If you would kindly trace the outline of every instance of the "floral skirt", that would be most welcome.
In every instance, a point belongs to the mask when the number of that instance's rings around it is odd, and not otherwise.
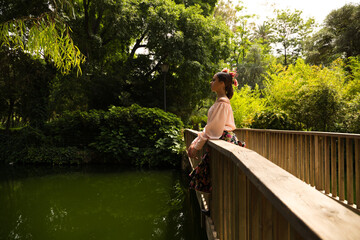
[[[197,167],[189,174],[190,180],[189,188],[194,189],[194,190],[203,192],[210,193],[212,189],[211,185],[210,166],[210,153],[208,149],[206,149],[205,153],[203,156],[201,161]],[[219,138],[226,141],[240,146],[245,147],[245,143],[238,140],[236,136],[233,132],[224,131],[221,137]]]

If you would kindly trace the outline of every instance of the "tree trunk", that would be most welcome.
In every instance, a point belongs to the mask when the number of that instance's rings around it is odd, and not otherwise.
[[[284,65],[287,66],[287,51],[286,44],[284,44]]]
[[[88,38],[90,38],[89,25],[89,17],[88,13],[89,1],[87,0],[83,0],[84,14],[84,29],[86,34]],[[89,57],[88,48],[88,44],[86,41],[85,46],[85,53],[86,57]]]
[[[12,117],[13,113],[14,105],[14,101],[11,97],[10,100],[9,108],[7,118],[5,130],[7,131],[5,132],[8,132],[10,128],[11,124]]]

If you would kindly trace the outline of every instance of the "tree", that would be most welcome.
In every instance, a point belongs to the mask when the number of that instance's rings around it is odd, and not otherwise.
[[[209,95],[208,81],[219,68],[219,62],[229,56],[229,41],[230,33],[224,24],[218,20],[214,20],[212,16],[205,17],[199,5],[186,7],[182,4],[177,4],[169,0],[134,0],[114,1],[92,0],[79,0],[74,2],[76,18],[68,23],[74,31],[73,37],[74,41],[81,51],[88,57],[82,68],[84,74],[76,81],[72,81],[81,94],[88,102],[82,106],[89,108],[107,109],[109,105],[121,105],[125,106],[134,103],[147,107],[163,107],[163,75],[160,71],[160,65],[166,61],[171,67],[167,75],[167,100],[168,110],[182,116],[188,116],[198,103]],[[70,91],[68,96],[56,94],[55,95],[68,100],[59,101],[67,104],[74,95]]]
[[[218,1],[219,0],[173,0],[178,4],[184,4],[185,7],[190,7],[192,6],[199,5],[202,11],[202,14],[205,16],[211,16],[213,13],[215,6]]]
[[[332,11],[325,19],[325,26],[334,36],[334,45],[337,53],[344,53],[345,57],[356,56],[360,54],[360,31],[359,27],[360,23],[360,5],[354,5],[348,4],[343,7],[337,10]]]
[[[226,2],[222,0],[218,4],[215,9],[214,13],[214,17],[221,19],[226,23],[233,33],[231,40],[231,45],[230,47],[232,52],[229,60],[230,68],[236,68],[239,64],[244,61],[246,54],[251,45],[250,39],[251,35],[251,29],[254,25],[249,20],[255,15],[249,15],[243,14],[239,16],[235,15],[238,13],[242,13],[242,11],[246,9],[244,6],[238,5],[234,6],[231,0],[229,0]]]
[[[334,61],[342,55],[335,52],[335,49],[333,45],[334,41],[333,42],[334,36],[328,29],[324,28],[317,32],[310,38],[306,40],[304,48],[304,52],[305,58],[307,63],[318,65],[322,64],[328,66]]]
[[[268,68],[271,63],[272,59],[271,55],[266,53],[267,49],[263,45],[255,43],[249,49],[245,58],[242,62],[237,65],[237,75],[236,79],[238,80],[240,86],[247,85],[254,89],[257,84],[261,88],[263,88],[264,75],[265,75]]]
[[[236,13],[241,10],[242,7],[238,6],[240,5],[234,6],[231,0],[227,0],[226,3],[224,0],[220,0],[217,4],[214,10],[214,17],[216,18],[218,17],[222,19],[227,25],[230,29],[236,24],[237,20]]]
[[[307,62],[315,64],[323,64],[328,65],[335,59],[339,57],[343,58],[347,58],[352,56],[356,56],[360,54],[360,32],[359,28],[360,22],[360,5],[346,4],[341,8],[332,11],[326,18],[324,22],[324,27],[316,33],[310,41],[307,47]]]
[[[271,40],[271,36],[272,32],[271,27],[267,22],[263,22],[263,24],[258,25],[254,32],[252,37],[252,41],[254,41],[262,45],[264,50],[264,54],[270,54],[271,50],[271,45],[270,47]]]
[[[264,94],[270,109],[278,110],[282,110],[298,123],[304,125],[306,130],[329,131],[334,131],[338,130],[338,126],[342,121],[343,111],[342,107],[344,104],[342,93],[345,86],[345,75],[342,66],[342,61],[335,61],[331,67],[311,66],[305,63],[303,59],[298,59],[295,65],[284,66],[280,64],[274,67],[269,71],[265,85]]]
[[[68,0],[54,0],[50,1],[40,0],[31,1],[29,7],[24,8],[24,1],[20,0],[12,1],[1,1],[0,4],[2,11],[2,15],[0,19],[0,43],[12,49],[20,49],[25,52],[29,52],[32,56],[40,58],[46,58],[60,70],[63,74],[67,74],[72,68],[77,67],[78,71],[81,72],[80,65],[85,59],[79,50],[74,44],[70,35],[71,30],[66,23],[65,17],[70,16],[63,14],[73,8]]]
[[[312,31],[315,23],[313,17],[305,20],[301,17],[302,12],[298,10],[292,11],[287,9],[285,10],[275,10],[276,14],[275,18],[268,20],[271,26],[272,32],[272,42],[275,46],[278,53],[284,57],[284,65],[287,66],[291,63],[294,63],[297,58],[302,54],[304,41]]]
[[[16,121],[19,123],[21,119],[22,124],[28,123],[32,126],[41,128],[49,116],[48,99],[49,101],[49,85],[51,80],[54,75],[54,69],[47,66],[38,60],[34,60],[29,55],[19,51],[10,50],[3,47],[0,53],[0,69],[2,73],[0,80],[0,103],[1,109],[0,114],[7,131],[10,127],[14,127]]]

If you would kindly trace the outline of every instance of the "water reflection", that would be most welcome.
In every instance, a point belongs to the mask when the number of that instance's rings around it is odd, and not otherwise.
[[[37,170],[33,171],[21,169],[17,170],[1,168],[0,173],[0,235],[0,239],[137,239],[152,239],[156,240],[165,239],[206,239],[204,232],[200,227],[199,210],[195,203],[195,195],[189,192],[179,172],[175,171],[149,171],[127,170],[112,168],[50,169]]]

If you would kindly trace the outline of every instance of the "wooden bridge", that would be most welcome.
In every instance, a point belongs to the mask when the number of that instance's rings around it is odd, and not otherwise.
[[[237,129],[235,132],[239,139],[247,141],[247,148],[243,148],[221,140],[209,140],[204,148],[209,148],[211,156],[211,173],[213,189],[211,200],[207,201],[203,194],[197,193],[199,202],[206,207],[211,208],[210,217],[204,215],[204,223],[207,231],[208,239],[234,240],[241,239],[328,239],[340,240],[345,239],[360,240],[360,134],[348,134],[248,129]],[[192,130],[185,130],[185,140],[187,147],[198,133]],[[189,159],[190,167],[195,167],[200,159]]]

